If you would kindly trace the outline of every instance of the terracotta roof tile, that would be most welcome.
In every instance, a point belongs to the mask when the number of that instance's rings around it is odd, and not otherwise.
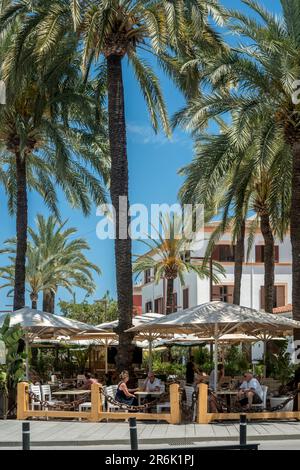
[[[277,307],[273,309],[273,313],[282,313],[291,312],[292,310],[292,304],[287,304],[287,305],[279,307]]]

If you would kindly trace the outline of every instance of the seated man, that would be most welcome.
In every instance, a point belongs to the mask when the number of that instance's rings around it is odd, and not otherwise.
[[[261,404],[263,400],[263,391],[261,386],[258,380],[254,378],[252,372],[246,372],[244,375],[244,380],[241,385],[238,393],[237,398],[241,406],[246,407],[246,409],[250,409],[253,404]]]
[[[161,384],[160,380],[156,378],[154,373],[153,372],[149,372],[147,377],[143,385],[142,390],[142,391],[153,392],[161,391]]]

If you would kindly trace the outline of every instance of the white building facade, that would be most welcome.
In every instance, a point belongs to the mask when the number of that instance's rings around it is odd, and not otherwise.
[[[225,276],[219,276],[219,284],[212,283],[209,278],[201,279],[196,273],[192,272],[184,274],[185,286],[181,285],[179,279],[174,280],[174,296],[173,301],[174,305],[173,312],[198,305],[211,300],[220,300],[233,303],[234,275],[234,248],[232,244],[231,235],[228,231],[221,238],[216,245],[212,258],[223,266],[225,270]],[[247,223],[245,241],[245,259],[243,267],[240,304],[255,309],[264,309],[264,242],[262,234],[258,231],[255,235],[248,261],[246,257],[248,248]],[[292,303],[292,261],[290,237],[289,232],[282,242],[275,240],[275,285],[274,308],[284,306]],[[150,312],[165,313],[166,297],[166,280],[161,280],[157,285],[153,279],[153,272],[149,269],[144,274],[142,289],[142,313]],[[201,247],[188,253],[192,263],[201,263],[205,253],[210,235],[216,227],[217,222],[213,222],[204,227],[204,239]]]

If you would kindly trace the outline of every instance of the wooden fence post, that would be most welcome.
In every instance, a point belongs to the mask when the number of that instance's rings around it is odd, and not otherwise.
[[[28,411],[29,397],[28,392],[27,394],[28,388],[28,383],[24,382],[20,382],[17,386],[17,420],[21,420],[25,419],[25,411]]]
[[[197,422],[200,424],[206,424],[209,422],[207,414],[208,412],[207,406],[208,400],[208,388],[207,384],[201,383],[198,386],[198,413]]]
[[[102,402],[100,394],[100,389],[101,385],[96,383],[95,383],[91,385],[91,410],[90,417],[89,421],[95,422],[99,421],[100,417],[100,414],[102,410]]]
[[[179,424],[181,419],[180,412],[180,408],[179,389],[179,385],[175,383],[170,385],[170,408],[171,420],[171,424]]]

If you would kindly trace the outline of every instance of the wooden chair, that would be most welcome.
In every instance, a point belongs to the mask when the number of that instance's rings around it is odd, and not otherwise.
[[[30,392],[31,392],[35,394],[36,398],[31,398],[30,407],[31,405],[31,410],[34,410],[36,407],[39,411],[41,408],[41,404],[39,401],[35,401],[36,399],[38,400],[42,400],[42,396],[41,389],[40,385],[34,385],[30,384],[29,388]]]

